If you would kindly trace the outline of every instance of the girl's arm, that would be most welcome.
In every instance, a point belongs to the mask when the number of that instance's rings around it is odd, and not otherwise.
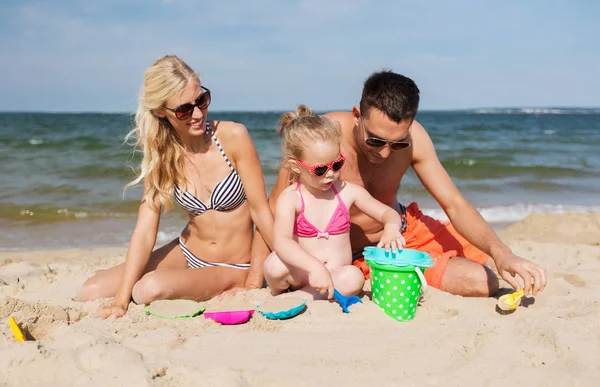
[[[142,276],[147,265],[153,248],[156,241],[160,218],[160,210],[152,210],[144,198],[139,207],[137,223],[133,232],[126,257],[120,286],[112,302],[111,306],[102,307],[98,310],[97,315],[102,318],[113,317],[120,317],[125,314],[128,308],[134,286]]]
[[[346,182],[347,187],[352,191],[354,199],[353,204],[361,211],[370,217],[378,221],[384,225],[384,231],[377,246],[387,248],[398,249],[405,245],[405,241],[401,234],[402,219],[398,212],[372,197],[366,189],[354,184]]]
[[[293,233],[296,214],[296,205],[297,195],[295,191],[287,189],[280,194],[276,203],[275,218],[274,241],[274,250],[282,261],[289,265],[308,272],[310,285],[324,294],[328,293],[330,299],[333,295],[333,283],[331,275],[323,263],[318,259],[304,250],[293,237]]]
[[[273,249],[273,215],[268,204],[264,179],[259,157],[253,142],[245,126],[239,124],[235,124],[231,132],[232,137],[231,141],[235,146],[234,158],[235,156],[236,167],[246,193],[252,220],[264,241],[270,249]],[[264,261],[266,257],[264,254],[257,254],[253,247],[251,255],[251,265],[245,285],[246,288],[262,288],[264,277]]]

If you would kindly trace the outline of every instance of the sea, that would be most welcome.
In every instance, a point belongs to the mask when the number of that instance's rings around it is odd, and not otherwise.
[[[128,113],[20,113],[0,113],[0,250],[40,249],[126,245],[131,237],[142,191],[139,187],[123,191],[123,186],[133,179],[140,157],[123,139],[133,126],[133,115]],[[421,111],[417,118],[430,134],[439,158],[462,193],[495,229],[519,221],[533,213],[551,213],[600,211],[600,109],[568,109],[562,108],[514,109],[481,109],[454,111]],[[259,153],[268,193],[274,184],[280,160],[280,140],[274,128],[282,112],[222,112],[210,112],[210,119],[238,121],[248,128]],[[416,200],[427,215],[447,219],[435,201],[423,187],[411,170],[403,180],[397,199],[404,204]],[[176,209],[162,216],[158,244],[175,238],[184,227],[187,219],[183,211]]]

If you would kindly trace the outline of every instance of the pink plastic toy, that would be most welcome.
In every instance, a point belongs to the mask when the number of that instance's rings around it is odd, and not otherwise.
[[[241,324],[246,322],[250,319],[254,312],[254,309],[250,310],[229,311],[217,312],[204,312],[204,317],[214,320],[214,321],[224,325],[232,325]]]

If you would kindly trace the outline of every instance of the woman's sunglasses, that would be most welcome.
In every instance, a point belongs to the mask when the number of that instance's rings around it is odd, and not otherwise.
[[[339,159],[335,160],[328,164],[321,164],[313,166],[306,164],[299,160],[296,160],[296,163],[303,167],[307,169],[314,175],[318,177],[321,177],[327,173],[329,169],[335,172],[339,171],[343,166],[345,161],[345,157],[341,154]]]
[[[203,93],[197,98],[193,104],[191,103],[184,104],[172,109],[165,106],[162,106],[166,109],[174,112],[177,119],[182,120],[186,120],[192,116],[195,106],[202,110],[206,109],[211,103],[211,99],[210,90],[202,86]]]

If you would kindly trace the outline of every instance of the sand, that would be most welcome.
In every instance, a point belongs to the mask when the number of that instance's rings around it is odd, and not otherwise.
[[[195,316],[205,309],[204,303],[197,302],[190,300],[159,300],[153,302],[144,309],[150,314],[164,318],[181,318]]]
[[[396,385],[413,386],[501,386],[515,384],[565,386],[596,386],[600,377],[600,214],[534,215],[499,232],[516,253],[547,266],[549,282],[546,291],[534,298],[527,298],[513,314],[501,315],[495,310],[497,299],[471,299],[455,296],[432,289],[424,297],[413,321],[397,322],[387,316],[364,295],[362,304],[352,305],[350,314],[344,314],[336,303],[325,301],[309,302],[304,312],[290,320],[268,320],[257,312],[246,325],[222,326],[201,316],[183,319],[163,319],[145,314],[142,306],[132,304],[126,316],[120,319],[100,320],[93,315],[98,306],[111,300],[81,303],[72,300],[78,286],[96,270],[124,260],[125,247],[9,252],[0,252],[0,386],[72,385],[99,386],[180,386],[207,385],[230,386]],[[24,327],[31,341],[18,344],[11,335],[7,321],[10,314]],[[226,303],[245,304],[268,297],[268,290],[263,289],[235,296]],[[220,305],[215,299],[206,305]]]

